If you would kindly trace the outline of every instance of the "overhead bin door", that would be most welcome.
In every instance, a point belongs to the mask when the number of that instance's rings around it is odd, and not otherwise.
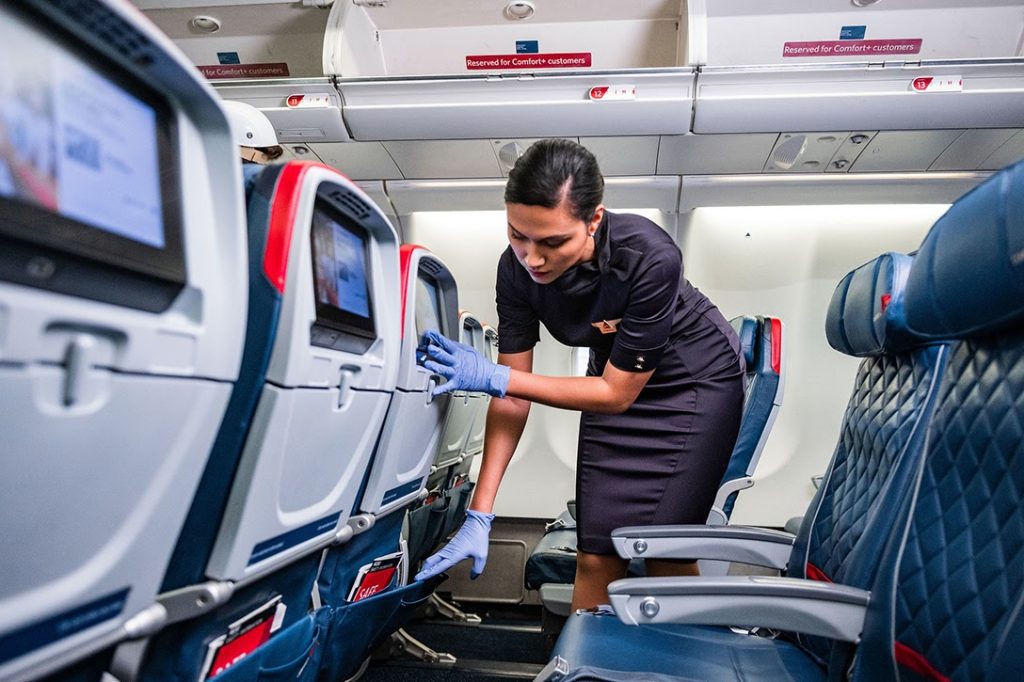
[[[266,79],[260,80],[235,80],[228,83],[216,83],[215,88],[223,99],[242,101],[258,108],[271,120],[280,143],[343,142],[350,139],[342,120],[340,96],[328,78],[316,78]]]
[[[625,71],[563,74],[520,74],[505,76],[336,81],[343,98],[343,117],[355,140],[404,140],[575,136],[683,134],[689,130],[695,72],[689,68],[626,72]]]
[[[924,62],[919,65],[874,66],[865,64],[783,68],[704,68],[698,76],[693,133],[749,133],[797,130],[814,132],[836,130],[914,130],[959,128],[1008,128],[1024,126],[1024,60]]]

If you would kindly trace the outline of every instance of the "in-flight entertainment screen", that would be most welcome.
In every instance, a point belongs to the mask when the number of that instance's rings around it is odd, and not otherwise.
[[[343,216],[319,198],[314,208],[312,231],[314,285],[316,300],[317,322],[340,331],[366,337],[375,337],[375,328],[370,293],[367,238],[361,229],[351,226]]]
[[[74,47],[74,41],[52,36],[22,17],[4,11],[0,17],[0,62],[19,66],[0,70],[0,201],[5,219],[0,222],[0,235],[166,280],[184,283],[185,267],[182,242],[172,118],[166,103],[142,82],[95,53]]]

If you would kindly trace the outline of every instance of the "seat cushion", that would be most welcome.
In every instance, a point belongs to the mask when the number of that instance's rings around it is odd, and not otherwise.
[[[682,679],[716,680],[798,680],[803,681],[826,680],[825,672],[800,650],[789,642],[738,634],[726,628],[683,625],[627,626],[610,613],[584,613],[570,616],[553,652],[568,662],[570,669],[585,668],[610,672],[659,674]],[[607,679],[625,679],[625,675],[616,677],[611,673]],[[595,675],[586,679],[602,679]]]

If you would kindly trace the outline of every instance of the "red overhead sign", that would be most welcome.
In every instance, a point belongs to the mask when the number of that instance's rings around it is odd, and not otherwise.
[[[911,39],[899,39],[847,40],[809,41],[788,42],[784,43],[782,57],[786,58],[809,57],[850,57],[880,55],[903,55],[920,53],[923,40],[919,38]]]
[[[572,68],[589,68],[592,64],[591,52],[581,52],[579,53],[535,53],[488,55],[467,55],[465,59],[467,70],[489,70]]]
[[[201,65],[197,67],[204,76],[210,80],[220,79],[286,77],[290,75],[287,63],[255,63],[253,64],[229,64]]]

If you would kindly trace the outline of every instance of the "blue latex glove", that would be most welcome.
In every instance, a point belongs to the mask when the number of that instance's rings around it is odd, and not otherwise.
[[[445,571],[467,558],[473,558],[473,565],[470,576],[475,580],[483,571],[487,560],[490,528],[494,515],[467,509],[467,517],[460,529],[447,545],[438,552],[426,559],[421,570],[414,579],[418,581],[428,579]]]
[[[434,396],[457,390],[476,391],[485,392],[495,397],[503,398],[507,391],[511,369],[504,365],[498,365],[487,360],[475,349],[467,345],[452,341],[439,333],[431,330],[424,333],[421,345],[425,345],[428,357],[422,366],[448,380],[433,390]]]

